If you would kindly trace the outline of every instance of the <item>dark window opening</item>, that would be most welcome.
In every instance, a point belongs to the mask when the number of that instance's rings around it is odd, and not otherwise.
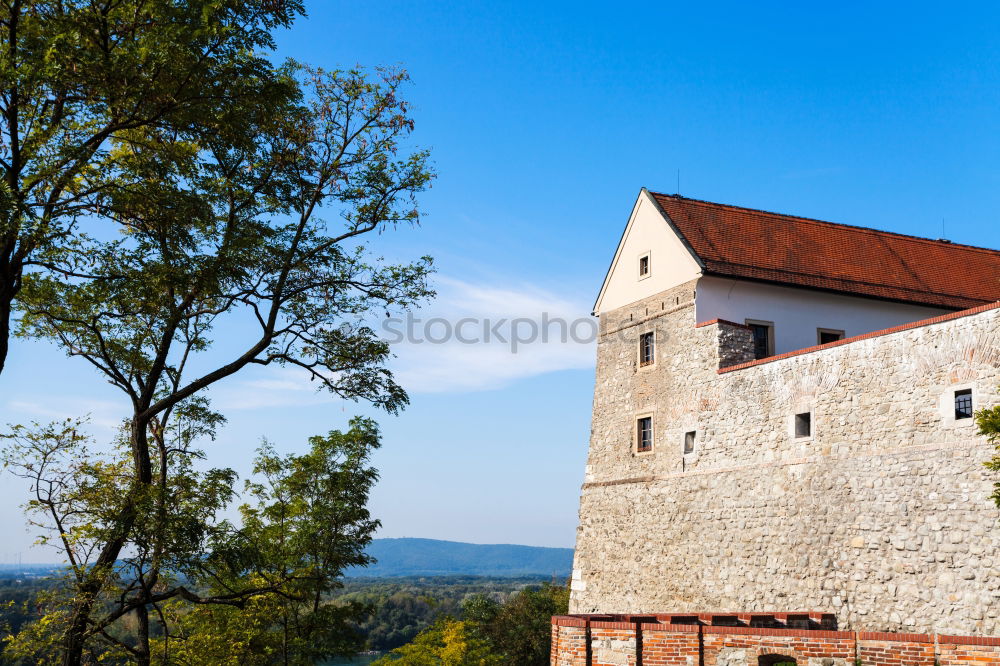
[[[637,420],[637,450],[643,452],[652,450],[653,444],[652,417],[642,417]]]
[[[685,434],[684,447],[684,453],[687,454],[693,453],[695,449],[696,433],[695,431],[690,431]]]
[[[754,324],[749,324],[752,331],[755,359],[762,359],[770,356],[772,347],[771,342],[771,334],[772,326],[765,324]]]
[[[808,412],[795,415],[794,427],[795,437],[799,438],[811,436],[811,413]]]
[[[652,332],[640,334],[639,342],[640,348],[640,366],[646,366],[652,364],[655,358],[654,335]]]
[[[639,258],[639,273],[640,277],[648,275],[650,271],[650,260],[648,254]]]
[[[973,409],[973,402],[971,389],[960,390],[955,392],[955,420],[972,418],[974,414]]]
[[[820,345],[838,341],[844,339],[845,335],[843,331],[840,331],[828,329],[818,329],[818,342]]]

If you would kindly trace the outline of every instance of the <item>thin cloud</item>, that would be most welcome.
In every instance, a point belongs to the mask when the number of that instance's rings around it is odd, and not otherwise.
[[[69,396],[48,396],[45,401],[25,399],[8,401],[4,405],[4,416],[9,423],[23,423],[27,421],[48,421],[87,417],[90,424],[97,429],[112,432],[118,429],[127,414],[125,405],[109,401],[90,400]]]
[[[594,343],[560,339],[560,325],[550,325],[551,336],[546,343],[540,340],[521,344],[513,353],[508,329],[500,328],[504,340],[466,344],[453,338],[435,345],[424,340],[422,327],[428,320],[437,319],[453,323],[470,318],[477,321],[466,329],[468,336],[482,338],[482,322],[521,320],[526,329],[531,321],[541,330],[543,318],[568,322],[582,320],[581,331],[586,334],[595,325],[590,317],[586,299],[573,300],[530,285],[502,288],[440,276],[436,280],[438,295],[431,304],[415,314],[420,342],[405,340],[392,344],[393,358],[389,364],[398,382],[410,393],[439,393],[490,390],[504,387],[521,379],[559,371],[591,368],[594,364]],[[218,386],[212,390],[213,404],[222,411],[276,408],[327,403],[331,398],[297,369],[272,367],[257,370],[254,376]],[[384,321],[378,321],[373,328],[393,343]],[[443,326],[434,326],[431,337],[441,333]],[[395,330],[404,329],[397,321]]]
[[[465,343],[453,336],[447,341],[436,344],[428,343],[419,324],[415,328],[421,341],[407,340],[394,345],[393,350],[397,357],[391,365],[400,384],[413,393],[433,393],[486,390],[501,388],[521,379],[559,371],[591,368],[595,364],[593,341],[578,342],[563,334],[562,326],[568,327],[578,320],[583,339],[595,324],[587,315],[589,310],[584,299],[571,300],[531,285],[511,289],[441,277],[438,281],[438,298],[418,315],[423,324],[436,317],[452,323],[469,318],[476,320],[468,325],[466,339],[475,338],[479,342]],[[529,331],[533,327],[539,332],[535,339],[512,349],[510,324],[516,319],[522,322],[522,331]],[[499,328],[502,338],[485,341],[486,320],[491,324],[506,320]],[[548,339],[543,341],[540,334],[548,321]],[[554,320],[566,323],[553,325]],[[443,327],[436,327],[439,336]]]

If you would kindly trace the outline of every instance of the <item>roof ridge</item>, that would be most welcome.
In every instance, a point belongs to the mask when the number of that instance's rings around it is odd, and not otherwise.
[[[649,190],[652,195],[704,205],[738,210],[776,216],[802,222],[856,230],[878,235],[891,236],[918,241],[938,246],[967,249],[996,255],[1000,255],[1000,250],[939,239],[934,239],[891,231],[818,219],[754,208],[685,197],[677,194],[667,194]]]

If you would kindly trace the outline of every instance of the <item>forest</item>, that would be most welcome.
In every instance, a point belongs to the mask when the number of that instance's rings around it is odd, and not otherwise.
[[[498,577],[451,575],[426,577],[358,577],[342,579],[342,587],[328,597],[327,602],[333,604],[361,604],[368,611],[365,619],[353,627],[362,635],[364,651],[384,653],[408,646],[423,633],[424,640],[435,635],[435,629],[462,623],[481,628],[484,635],[491,633],[503,642],[503,632],[496,630],[487,631],[490,625],[508,624],[527,638],[530,644],[519,648],[540,655],[548,653],[547,636],[538,628],[547,626],[549,615],[563,611],[568,593],[563,583],[544,576]],[[4,638],[15,634],[28,622],[37,618],[37,596],[52,591],[59,583],[58,577],[19,577],[8,575],[0,580],[0,607],[3,611],[2,631]],[[497,618],[503,608],[513,609],[513,601],[525,592],[552,591],[545,599],[554,599],[553,611],[545,604],[518,614],[520,619]],[[389,659],[409,663],[421,663],[422,659],[403,655],[389,655]],[[518,622],[535,624],[535,633],[512,626]]]

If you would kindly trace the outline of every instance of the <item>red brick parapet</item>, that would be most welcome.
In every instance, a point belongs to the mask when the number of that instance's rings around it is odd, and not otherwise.
[[[757,666],[761,657],[782,656],[804,665],[822,659],[838,666],[853,666],[856,662],[868,666],[973,666],[1000,663],[1000,637],[984,637],[878,632],[837,631],[834,615],[814,612],[788,613],[752,613],[611,615],[601,614],[556,616],[552,618],[553,646],[551,660],[552,666],[603,666],[607,664],[627,664],[631,666],[672,666],[690,664],[714,665],[721,659],[727,664]]]

